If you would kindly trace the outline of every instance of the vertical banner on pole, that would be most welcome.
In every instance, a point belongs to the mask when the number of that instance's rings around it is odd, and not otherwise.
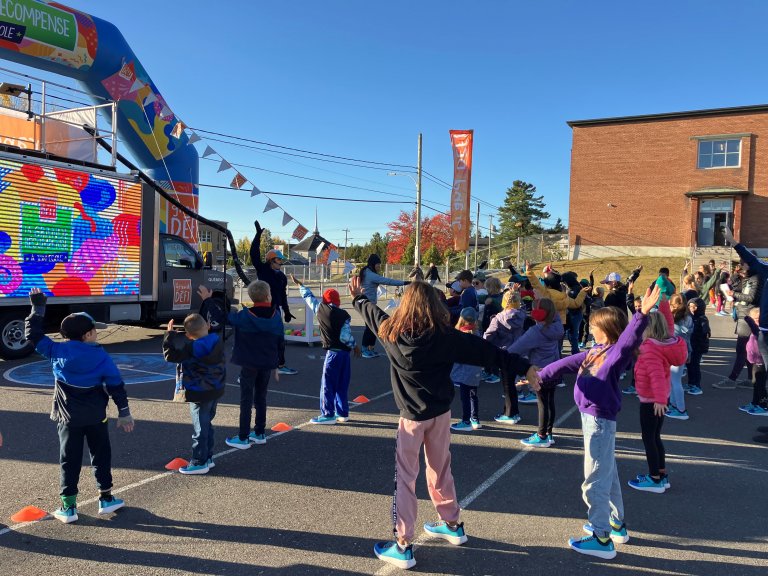
[[[451,224],[454,237],[454,249],[458,251],[468,251],[469,243],[470,217],[469,208],[471,181],[473,130],[450,130],[450,135],[454,161],[454,177],[451,198]]]

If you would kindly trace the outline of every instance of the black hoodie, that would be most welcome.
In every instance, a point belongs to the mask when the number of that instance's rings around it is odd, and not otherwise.
[[[709,343],[711,332],[709,322],[706,316],[706,303],[700,298],[694,298],[691,302],[695,303],[696,308],[693,314],[693,321],[694,325],[691,337],[691,347],[693,351],[703,353],[709,352]]]
[[[391,380],[395,400],[402,418],[415,421],[422,421],[434,418],[449,411],[454,395],[454,388],[450,375],[454,362],[487,367],[499,367],[506,382],[514,379],[515,375],[525,375],[531,364],[519,355],[511,354],[476,336],[448,327],[445,331],[417,337],[401,334],[395,342],[381,341],[391,364]],[[377,334],[380,324],[390,316],[362,295],[356,297],[353,302],[355,309],[361,314],[370,330]]]

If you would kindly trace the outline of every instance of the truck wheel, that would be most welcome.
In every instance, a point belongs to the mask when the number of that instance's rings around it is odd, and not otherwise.
[[[34,349],[33,343],[25,338],[25,330],[24,321],[25,315],[21,312],[9,313],[0,316],[0,357],[7,360],[23,358],[31,354]]]

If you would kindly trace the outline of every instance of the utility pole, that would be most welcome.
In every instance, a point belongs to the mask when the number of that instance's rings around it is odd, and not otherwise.
[[[416,232],[415,247],[414,262],[416,267],[420,266],[421,229],[421,193],[422,171],[422,134],[419,132],[418,139],[417,166],[416,191],[416,225],[415,234]]]
[[[477,271],[478,259],[478,246],[480,230],[479,224],[480,212],[480,204],[478,201],[477,205],[476,218],[475,224],[476,230],[475,237],[474,260],[474,267]]]
[[[348,229],[341,230],[345,232],[344,252],[344,260],[346,263],[346,254],[348,242],[348,234],[350,230]]]
[[[492,268],[491,263],[491,237],[493,228],[493,224],[492,223],[493,219],[492,215],[489,215],[489,221],[488,244],[488,269]]]

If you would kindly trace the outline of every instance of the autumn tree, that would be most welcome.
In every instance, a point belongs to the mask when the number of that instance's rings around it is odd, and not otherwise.
[[[416,220],[415,211],[407,212],[401,211],[398,219],[388,224],[389,231],[387,235],[389,242],[387,250],[388,262],[406,264],[412,264],[415,260],[415,226]],[[453,235],[451,230],[449,216],[445,214],[439,214],[431,218],[423,218],[421,225],[421,238],[420,251],[422,255],[432,246],[436,246],[439,253],[453,247]],[[407,251],[410,244],[414,245]]]

